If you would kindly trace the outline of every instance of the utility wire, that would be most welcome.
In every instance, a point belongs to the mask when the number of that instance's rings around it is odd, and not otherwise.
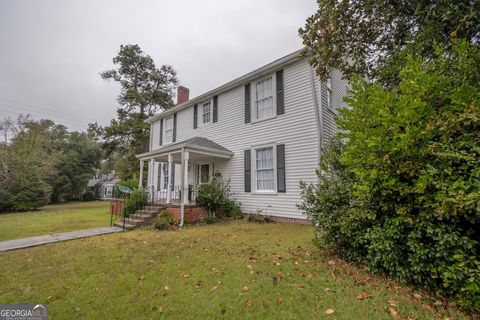
[[[0,100],[5,101],[9,103],[11,103],[22,106],[25,109],[32,109],[32,107],[34,111],[38,111],[38,109],[40,109],[44,111],[56,114],[63,114],[64,116],[71,117],[75,119],[83,118],[87,121],[95,122],[95,119],[71,114],[59,112],[58,110],[46,108],[45,107],[21,102],[9,99],[1,98],[0,96]],[[18,106],[12,106],[15,107],[20,107]]]

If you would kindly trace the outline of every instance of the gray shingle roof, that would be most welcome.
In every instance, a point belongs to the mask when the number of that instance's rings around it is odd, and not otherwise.
[[[231,152],[231,151],[216,143],[208,139],[201,137],[195,137],[182,141],[178,142],[168,145],[168,147],[169,147],[182,144],[188,144],[215,149],[222,151]]]

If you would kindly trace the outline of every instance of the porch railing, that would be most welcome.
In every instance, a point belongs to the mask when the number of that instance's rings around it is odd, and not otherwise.
[[[111,226],[113,223],[113,216],[119,216],[121,212],[123,220],[123,228],[125,231],[125,225],[129,219],[135,219],[139,215],[143,214],[145,210],[150,210],[154,208],[167,203],[178,204],[182,201],[182,193],[183,191],[187,192],[187,204],[196,204],[198,187],[190,184],[188,188],[182,188],[179,186],[175,186],[171,192],[170,197],[170,202],[168,202],[168,190],[155,190],[153,186],[143,188],[144,193],[138,194],[139,193],[127,195],[123,198],[116,199],[112,200],[110,209],[111,213]]]

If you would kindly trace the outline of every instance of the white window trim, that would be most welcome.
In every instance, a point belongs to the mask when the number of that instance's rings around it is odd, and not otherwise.
[[[277,170],[277,143],[269,143],[271,144],[256,145],[251,147],[251,168],[253,168],[252,173],[251,186],[252,194],[273,195],[279,194],[278,193]],[[257,177],[256,154],[256,149],[267,148],[269,147],[273,147],[273,158],[274,180],[274,190],[257,190]]]
[[[277,114],[276,110],[277,102],[276,91],[277,93],[276,82],[276,72],[272,73],[256,79],[250,83],[250,107],[251,123],[255,123],[264,121],[276,118]],[[257,119],[255,109],[256,101],[255,97],[256,87],[256,83],[270,77],[272,78],[272,94],[273,112],[271,117],[262,119]]]
[[[213,121],[213,98],[202,102],[198,104],[197,111],[197,126],[199,127],[207,125],[212,123]],[[206,103],[210,103],[210,121],[205,123],[203,121],[203,105]]]
[[[162,140],[162,145],[167,145],[173,143],[173,134],[174,126],[173,119],[173,115],[172,115],[165,117],[163,120],[163,131],[162,136],[163,142]],[[166,139],[167,135],[166,136],[167,126],[167,120],[168,122],[171,118],[172,124],[172,139],[171,141],[167,141]]]

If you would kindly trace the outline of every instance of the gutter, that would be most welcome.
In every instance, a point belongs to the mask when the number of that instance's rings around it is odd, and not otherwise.
[[[319,82],[320,98],[320,109],[319,104],[317,98],[315,87],[315,81],[314,70],[310,65],[310,74],[311,86],[313,101],[316,124],[318,138],[319,138],[317,154],[319,162],[322,153],[323,143],[323,130],[322,97],[322,85],[321,81]]]

